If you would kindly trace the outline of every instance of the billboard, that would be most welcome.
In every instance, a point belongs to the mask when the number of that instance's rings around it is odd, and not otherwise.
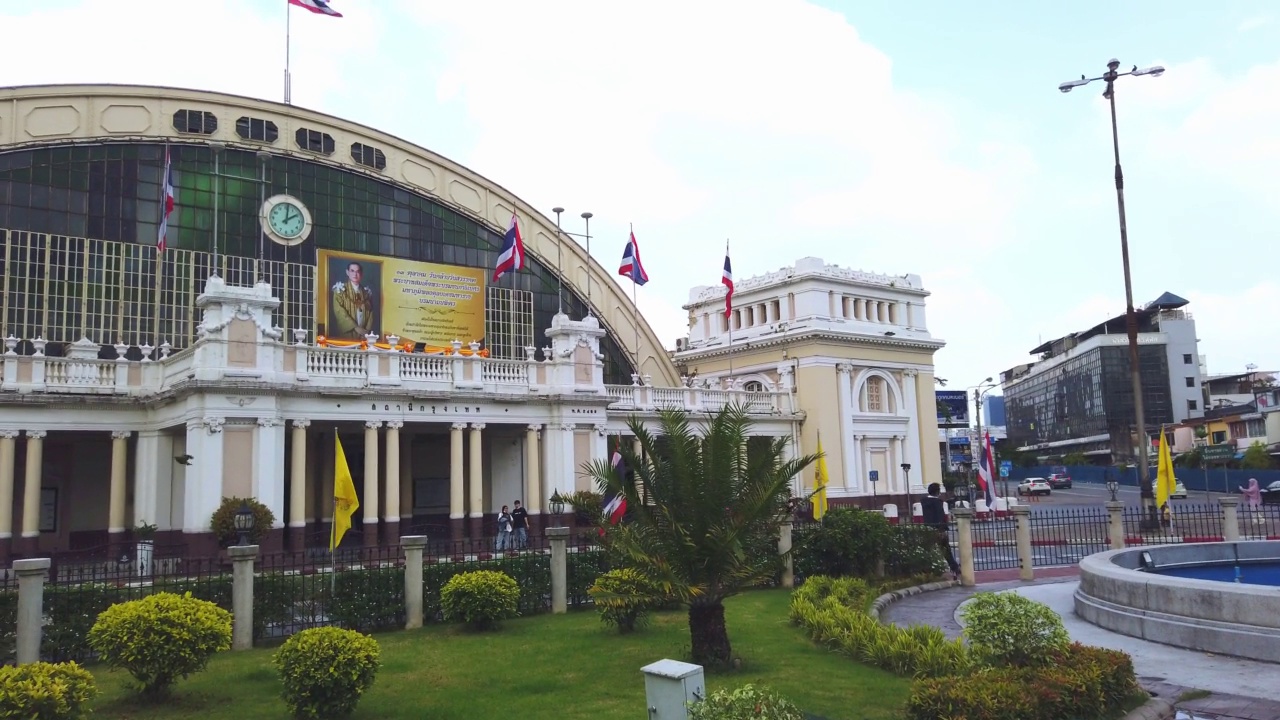
[[[934,391],[937,403],[937,420],[939,428],[963,428],[969,426],[968,413],[968,401],[967,394],[963,391]]]
[[[337,341],[360,341],[369,333],[381,336],[396,335],[405,341],[443,348],[456,339],[466,343],[485,340],[484,306],[486,271],[482,269],[440,264],[322,249],[318,251],[316,307],[318,334]]]

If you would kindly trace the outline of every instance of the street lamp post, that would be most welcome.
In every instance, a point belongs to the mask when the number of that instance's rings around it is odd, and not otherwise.
[[[971,443],[971,459],[974,453],[978,452],[978,466],[981,467],[982,461],[985,457],[986,449],[982,433],[982,417],[981,402],[986,393],[998,387],[993,382],[993,377],[988,377],[978,385],[972,387],[975,406],[975,413],[977,436],[977,451]],[[994,468],[988,468],[992,483],[995,477]],[[976,502],[976,499],[971,496],[970,503]],[[1007,485],[1003,494],[1007,494]]]
[[[1104,81],[1106,85],[1103,96],[1109,103],[1114,159],[1114,176],[1117,200],[1122,260],[1126,299],[1126,322],[1128,338],[1130,370],[1134,397],[1135,424],[1137,429],[1139,449],[1138,456],[1139,483],[1143,502],[1148,512],[1148,522],[1158,522],[1153,489],[1149,473],[1148,455],[1149,441],[1146,431],[1137,335],[1137,319],[1133,303],[1124,196],[1124,184],[1118,146],[1118,129],[1116,115],[1114,83],[1121,76],[1147,76],[1158,77],[1166,71],[1162,66],[1156,66],[1140,69],[1135,65],[1129,72],[1117,72],[1121,62],[1113,58],[1107,63],[1108,71],[1099,77],[1067,81],[1059,85],[1059,90],[1064,93],[1098,80]]]

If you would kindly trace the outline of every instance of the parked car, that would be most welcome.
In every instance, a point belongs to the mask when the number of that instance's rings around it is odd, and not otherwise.
[[[1028,478],[1017,486],[1017,495],[1050,495],[1052,490],[1051,486],[1047,480],[1043,478]]]
[[[1261,499],[1264,504],[1280,504],[1280,480],[1272,482],[1261,490]]]
[[[1048,482],[1052,489],[1072,489],[1072,480],[1069,474],[1055,472],[1049,476]]]
[[[1175,486],[1173,492],[1170,496],[1171,499],[1186,499],[1188,496],[1187,491],[1183,483],[1179,480],[1175,480]]]

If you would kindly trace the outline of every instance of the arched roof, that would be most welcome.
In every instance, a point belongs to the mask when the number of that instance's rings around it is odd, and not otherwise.
[[[519,216],[526,250],[550,269],[558,268],[555,223],[505,188],[459,164],[419,146],[376,129],[300,107],[217,92],[165,87],[92,84],[27,86],[0,88],[0,149],[82,142],[170,139],[192,142],[224,142],[227,146],[252,151],[268,149],[273,153],[340,167],[404,187],[475,219],[501,234],[506,229],[513,211]],[[606,329],[627,354],[635,353],[634,306],[616,283],[605,280],[611,271],[589,258],[578,243],[566,237],[559,247],[563,255],[563,283],[584,300],[589,276],[591,295]],[[656,384],[679,385],[678,372],[652,329],[642,317],[639,330],[639,371],[653,376]],[[206,111],[219,118],[213,133],[188,133],[175,130],[172,116],[179,110]],[[242,139],[236,131],[236,120],[244,116],[271,121],[278,126],[278,138],[271,143]],[[302,128],[329,134],[333,139],[334,151],[327,155],[304,150],[295,141],[295,132]],[[378,149],[385,155],[385,168],[375,168],[357,162],[350,151],[353,142]]]

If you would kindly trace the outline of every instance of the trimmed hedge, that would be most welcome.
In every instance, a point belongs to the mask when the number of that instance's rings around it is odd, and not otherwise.
[[[355,631],[333,627],[307,629],[296,634],[284,643],[272,658],[280,674],[286,705],[295,718],[342,718],[352,713],[363,694],[373,683],[380,665],[380,647],[373,638]]]
[[[77,720],[90,714],[86,705],[97,693],[96,683],[90,673],[75,663],[54,664],[38,662],[17,667],[11,666],[0,667],[0,717],[30,720]]]

